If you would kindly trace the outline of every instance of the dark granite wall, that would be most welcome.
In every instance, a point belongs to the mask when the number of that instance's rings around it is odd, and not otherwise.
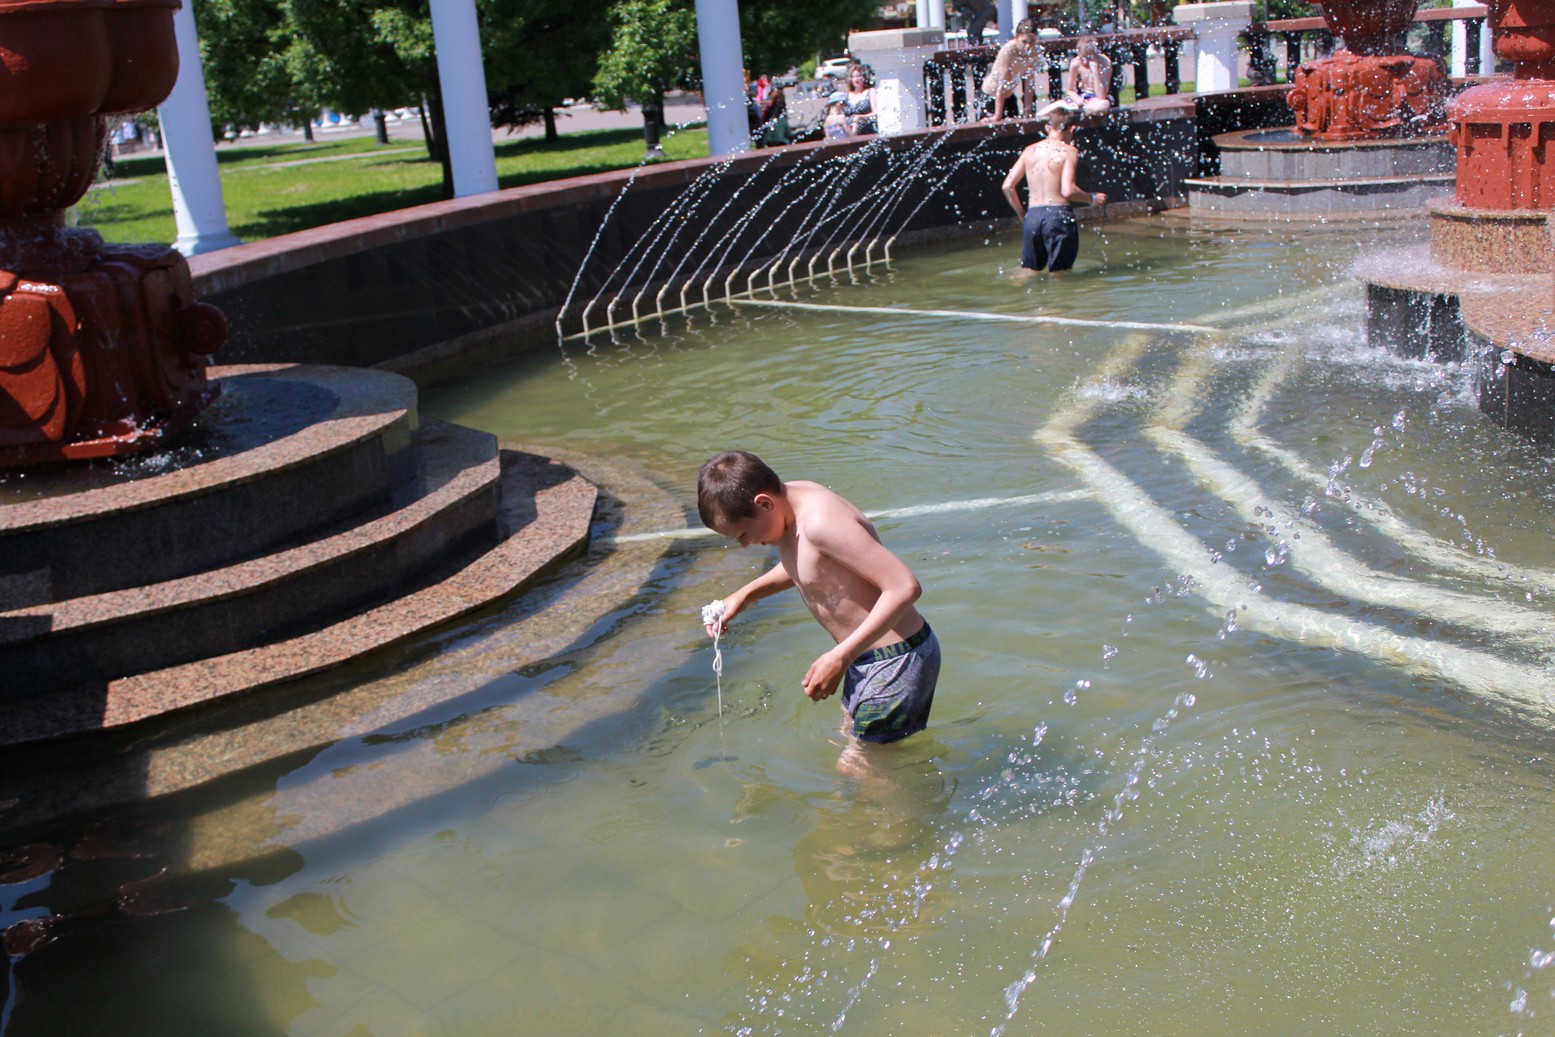
[[[637,282],[651,281],[652,260],[639,265],[632,247],[649,234],[662,278],[677,265],[703,274],[740,259],[752,264],[804,243],[814,246],[840,230],[804,216],[815,206],[863,201],[857,221],[840,226],[843,235],[930,234],[1012,217],[999,187],[1020,148],[1036,139],[1028,124],[1004,123],[833,144],[804,145],[743,156],[726,165],[708,160],[667,164],[503,191],[365,218],[198,256],[191,260],[198,295],[227,313],[232,336],[216,358],[220,363],[293,362],[402,366],[497,335],[552,326],[591,245],[595,248],[579,284],[578,299],[586,298],[607,282],[615,293],[635,268]],[[1197,172],[1198,152],[1191,100],[1174,106],[1116,113],[1105,125],[1081,129],[1079,143],[1086,160],[1083,183],[1121,203],[1178,204],[1184,179]],[[654,224],[690,187],[695,193],[677,226]],[[888,207],[876,221],[869,206],[885,194]]]

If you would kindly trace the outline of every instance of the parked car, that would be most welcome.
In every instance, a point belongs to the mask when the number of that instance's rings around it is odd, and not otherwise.
[[[817,65],[816,74],[817,79],[829,76],[841,83],[846,77],[847,72],[854,60],[845,56],[826,58]]]

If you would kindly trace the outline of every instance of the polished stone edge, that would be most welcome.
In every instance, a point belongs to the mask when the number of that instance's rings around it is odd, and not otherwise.
[[[382,602],[388,595],[410,592],[476,557],[499,540],[497,507],[501,470],[495,438],[486,432],[431,420],[420,431],[424,473],[391,511],[333,535],[174,580],[0,613],[0,667],[11,669],[25,689],[0,687],[0,696],[20,711],[80,684],[102,685],[101,675],[118,676],[163,669],[195,660],[259,647],[280,637],[299,634]]]
[[[550,462],[532,455],[504,452],[503,496],[532,497],[535,511],[532,520],[509,534],[502,543],[453,575],[429,587],[316,632],[254,649],[111,681],[104,702],[101,691],[84,695],[58,695],[37,706],[0,718],[0,745],[17,745],[117,728],[219,699],[262,690],[354,660],[487,605],[527,585],[586,546],[597,497],[596,488],[574,472],[563,482],[537,489],[536,475]]]
[[[1549,273],[1489,273],[1458,270],[1442,262],[1425,245],[1378,254],[1356,265],[1355,275],[1368,285],[1368,337],[1373,344],[1400,354],[1473,364],[1479,409],[1502,427],[1545,442],[1555,439],[1555,298]]]
[[[211,379],[239,379],[248,375],[300,380],[327,390],[338,400],[335,411],[320,421],[296,433],[230,457],[216,459],[147,479],[0,506],[0,532],[90,523],[112,515],[161,505],[178,498],[202,495],[231,484],[251,481],[307,463],[331,449],[340,449],[384,433],[390,426],[409,420],[414,425],[416,409],[415,383],[390,372],[323,365],[256,364],[208,368]]]
[[[1447,264],[1463,271],[1507,273],[1548,274],[1555,263],[1555,251],[1550,238],[1548,212],[1527,210],[1484,210],[1464,206],[1451,196],[1433,200],[1428,207],[1433,253]]]

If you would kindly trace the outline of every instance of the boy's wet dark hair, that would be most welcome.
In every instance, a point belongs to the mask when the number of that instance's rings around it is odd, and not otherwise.
[[[1066,130],[1075,126],[1080,122],[1081,113],[1077,110],[1066,105],[1061,105],[1053,107],[1046,117],[1047,125],[1056,130]]]
[[[761,492],[780,498],[784,495],[783,483],[772,469],[750,452],[736,450],[720,453],[703,464],[698,476],[698,507],[701,520],[705,526],[712,529],[715,522],[726,522],[750,517],[757,513],[753,498]]]

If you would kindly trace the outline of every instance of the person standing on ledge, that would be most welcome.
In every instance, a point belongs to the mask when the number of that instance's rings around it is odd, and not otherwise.
[[[984,79],[982,86],[983,93],[994,98],[994,112],[984,122],[996,122],[1003,118],[1006,101],[1014,96],[1018,87],[1021,91],[1021,112],[1028,117],[1034,108],[1037,89],[1037,79],[1042,62],[1043,52],[1039,46],[1035,23],[1030,19],[1024,19],[1017,24],[1013,38],[1000,47],[992,67]]]
[[[1064,101],[1054,101],[1036,114],[1046,119],[1046,138],[1023,149],[1001,186],[1015,214],[1023,220],[1023,245],[1020,275],[1022,279],[1045,269],[1057,274],[1072,268],[1079,250],[1079,229],[1069,204],[1106,205],[1105,193],[1084,191],[1076,181],[1079,155],[1072,138],[1081,113]],[[1029,206],[1023,207],[1018,189],[1022,180],[1026,181]]]
[[[811,700],[821,701],[841,689],[848,734],[857,742],[886,743],[898,741],[926,728],[941,663],[940,644],[914,604],[922,590],[906,564],[882,544],[872,524],[856,506],[828,488],[811,481],[783,481],[759,457],[744,451],[727,451],[710,458],[699,471],[697,508],[705,526],[743,546],[760,545],[777,548],[778,564],[703,611],[708,636],[718,637],[750,603],[795,586],[807,608],[836,644],[812,662],[800,683]]]
[[[1104,114],[1111,109],[1110,90],[1112,67],[1111,61],[1103,54],[1095,38],[1086,37],[1079,42],[1076,55],[1063,75],[1064,99],[1088,116],[1096,116]]]

